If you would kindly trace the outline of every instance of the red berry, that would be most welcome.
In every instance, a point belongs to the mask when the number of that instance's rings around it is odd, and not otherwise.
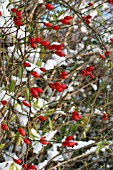
[[[67,16],[63,18],[66,20],[69,20],[73,17],[71,16]]]
[[[73,147],[78,144],[77,142],[73,141],[69,141],[69,147]]]
[[[48,10],[53,10],[55,8],[50,4],[49,3],[45,5]]]
[[[60,86],[60,82],[55,82],[54,85],[56,88]]]
[[[35,77],[35,78],[39,78],[39,74],[37,72],[33,71],[32,70],[31,75]]]
[[[113,4],[113,0],[108,0],[109,5],[110,4]]]
[[[34,48],[36,48],[36,44],[35,43],[31,43],[31,47]]]
[[[110,38],[110,41],[113,42],[113,38]]]
[[[59,55],[60,57],[62,54],[61,50],[57,50],[56,52],[55,50],[55,54]]]
[[[18,164],[21,164],[21,160],[19,159],[14,159],[13,157],[14,162]]]
[[[62,85],[60,86],[63,90],[67,88],[68,87],[64,84],[60,84]]]
[[[15,12],[13,13],[17,12],[17,9],[16,8],[12,8],[11,11],[11,12]]]
[[[52,45],[45,47],[49,50],[53,50],[54,48],[54,46]]]
[[[31,67],[31,66],[29,62],[24,62],[23,65],[25,67]]]
[[[61,145],[68,147],[73,147],[78,144],[76,143],[78,142],[72,141],[65,141],[61,143],[63,144]]]
[[[108,118],[108,114],[106,113],[104,113],[102,117],[102,120],[106,121]]]
[[[22,167],[23,169],[27,169],[28,165],[27,167],[27,164],[23,164]]]
[[[93,16],[90,15],[86,16],[86,20],[93,18],[91,17]]]
[[[86,19],[86,24],[90,24],[90,20],[88,19]]]
[[[49,23],[44,23],[44,26],[48,27],[52,27],[52,24],[48,22]]]
[[[73,140],[73,136],[69,136],[64,140],[68,141]]]
[[[34,89],[38,92],[36,93],[43,93],[43,90],[41,88],[37,87]]]
[[[0,16],[2,16],[2,12],[0,10]]]
[[[85,20],[86,20],[86,16],[82,16],[82,19]]]
[[[81,119],[82,116],[77,113],[79,112],[74,111],[72,114],[72,119],[76,121],[79,121],[77,120]]]
[[[30,141],[26,138],[22,139],[24,140],[24,144],[25,142],[28,146],[30,143]]]
[[[94,68],[93,66],[90,66],[86,68],[86,71],[91,72],[95,69]]]
[[[18,18],[14,18],[13,20],[16,26],[21,26],[23,24],[22,21],[18,20]]]
[[[61,24],[69,25],[70,23],[70,21],[65,19],[62,19],[59,21],[63,23]]]
[[[57,92],[62,92],[64,90],[60,87],[56,87]]]
[[[24,105],[28,107],[30,107],[30,103],[28,101],[24,100],[23,102],[23,106]]]
[[[46,121],[46,117],[45,117],[41,115],[37,118],[41,121]]]
[[[42,42],[41,41],[41,39],[42,38],[39,37],[35,38],[35,41],[38,43]]]
[[[110,51],[105,51],[105,56],[109,56],[110,55]]]
[[[29,41],[32,43],[34,43],[35,42],[35,38],[31,37]]]
[[[36,170],[36,166],[32,164],[31,164],[27,167],[30,168],[32,170]]]
[[[47,46],[51,43],[48,41],[41,41],[40,44],[44,46]]]
[[[58,44],[60,45],[56,45],[56,50],[62,50],[64,45],[62,44]]]
[[[61,73],[60,78],[62,79],[66,79],[66,75],[62,75]]]
[[[48,84],[51,89],[53,85],[53,83],[49,82]]]
[[[109,115],[106,113],[104,113],[103,116],[107,117]]]
[[[49,142],[45,140],[45,137],[41,137],[40,139],[40,143],[44,145],[48,145]]]
[[[4,107],[7,103],[7,101],[6,100],[2,100],[1,102],[3,106],[4,104]]]
[[[16,14],[17,18],[19,16],[20,18],[21,14],[21,11],[17,11]]]
[[[60,26],[53,26],[52,29],[55,30],[59,30]]]
[[[88,6],[93,6],[93,3],[88,3]]]
[[[21,126],[19,129],[18,127],[18,131],[21,136],[25,136],[25,132],[23,128],[22,130]]]
[[[93,74],[89,74],[89,78],[90,76],[93,80],[94,79],[94,75]]]
[[[85,70],[82,70],[81,73],[83,76],[89,76],[90,74],[91,73]]]
[[[66,75],[68,74],[64,71],[62,71],[61,73],[62,75]]]
[[[30,90],[32,97],[38,98],[38,92],[34,89],[36,88],[30,88]]]
[[[1,123],[1,127],[4,131],[8,130],[8,126],[7,125],[3,123],[2,125]]]
[[[62,145],[66,147],[68,147],[69,144],[68,141],[64,141],[63,143],[62,141]]]
[[[104,55],[102,54],[100,54],[100,58],[105,59]]]
[[[46,69],[43,67],[39,69],[43,72],[46,72]]]

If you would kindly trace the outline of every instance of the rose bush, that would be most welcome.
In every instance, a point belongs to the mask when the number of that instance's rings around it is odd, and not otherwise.
[[[113,93],[113,30],[112,26],[113,18],[113,0],[104,1],[102,0],[98,1],[94,0],[93,1],[83,0],[79,1],[69,0],[62,0],[58,1],[54,0],[47,1],[41,0],[31,2],[30,0],[20,1],[0,0],[0,91],[0,140],[0,168],[4,170],[17,170],[22,169],[29,170],[31,169],[44,170],[64,170],[85,169],[89,168],[92,169],[113,168],[112,157],[113,136],[112,132],[113,120],[112,115],[113,109],[112,105]]]

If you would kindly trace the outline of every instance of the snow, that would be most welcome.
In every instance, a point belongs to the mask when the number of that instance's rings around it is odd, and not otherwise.
[[[23,111],[22,113],[25,115],[17,114],[17,115],[19,122],[21,126],[26,127],[26,126],[28,122],[28,118],[27,113]]]
[[[57,63],[55,60],[50,59],[51,60],[47,60],[45,66],[44,66],[46,70],[50,70],[55,68],[54,67],[58,64]]]
[[[44,168],[42,170],[45,170],[45,168],[42,167],[45,166],[46,165],[48,161],[46,160],[43,162],[39,163],[37,168],[39,168],[36,170],[40,170],[42,168]]]
[[[16,168],[17,166],[18,170],[22,170],[21,169],[21,166],[17,164],[16,164],[12,161],[6,161],[2,163],[0,163],[0,170],[9,170],[11,165],[14,163],[14,167],[13,170],[17,170]]]

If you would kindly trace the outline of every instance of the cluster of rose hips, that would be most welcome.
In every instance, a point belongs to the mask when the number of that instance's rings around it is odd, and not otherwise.
[[[62,145],[66,147],[73,147],[77,145],[78,145],[78,143],[74,141],[73,140],[73,136],[69,136],[64,140],[66,141],[62,142]]]
[[[31,164],[27,165],[28,164],[22,164],[22,168],[25,170],[36,170],[37,169],[35,165]],[[14,159],[13,157],[13,161],[18,164],[21,164],[21,160],[19,159]]]
[[[107,113],[103,113],[102,120],[106,121],[108,118],[108,114]]]
[[[32,97],[37,98],[38,98],[38,94],[44,93],[43,92],[43,90],[39,87],[32,87],[34,88],[30,88],[30,92]]]
[[[65,25],[70,25],[70,21],[72,18],[72,16],[65,16],[64,18],[60,20],[61,23]]]
[[[107,51],[105,51],[104,55],[103,54],[100,54],[100,57],[101,59],[105,59],[105,56],[108,57],[110,55],[110,51],[107,50]],[[113,43],[113,38],[110,38],[111,43]],[[104,55],[106,55],[104,56]]]
[[[85,20],[86,24],[90,24],[92,16],[90,15],[86,15],[88,16],[82,16],[82,19]]]
[[[83,117],[76,111],[75,110],[72,114],[72,119],[75,121],[77,121],[81,119]]]
[[[87,67],[85,70],[80,71],[82,72],[80,73],[84,76],[88,76],[92,78],[93,80],[94,78],[94,74],[93,76],[92,72],[94,69],[94,67],[92,66]]]
[[[104,55],[102,54],[100,54],[100,58],[102,59],[106,59],[105,58],[106,55],[106,57],[108,57],[110,55],[110,51],[105,51],[105,54],[104,52],[105,55],[105,56]]]
[[[54,30],[59,30],[60,28],[60,26],[56,25],[53,26],[50,22],[46,22],[42,23],[45,24],[43,25],[49,28],[52,28]]]
[[[60,78],[62,79],[66,79],[67,74],[64,70],[62,73],[61,71]]]
[[[63,48],[63,44],[58,44],[60,45],[54,44],[55,45],[50,45],[50,42],[47,40],[42,41],[40,37],[35,38],[33,37],[31,38],[30,39],[31,47],[34,48],[36,48],[36,43],[41,43],[39,44],[45,47],[46,47],[47,50],[55,50],[55,54],[56,54],[61,57],[64,57],[65,55],[65,53],[61,51]]]
[[[48,84],[50,88],[57,91],[57,92],[61,92],[65,90],[67,87],[65,84],[61,84],[60,82],[51,83],[51,82]]]
[[[13,19],[14,22],[16,26],[22,26],[23,25],[22,20],[21,11],[17,10],[16,8],[12,8],[11,11],[13,13],[15,13],[15,15]]]

